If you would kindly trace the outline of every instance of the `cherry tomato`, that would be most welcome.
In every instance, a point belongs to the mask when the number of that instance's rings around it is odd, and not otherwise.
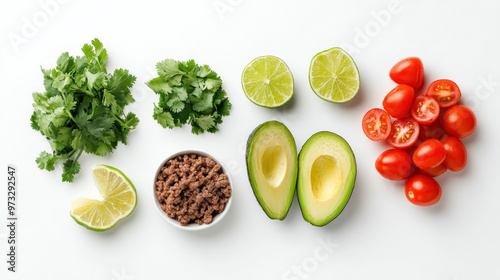
[[[413,161],[415,165],[421,169],[427,169],[434,168],[441,164],[445,160],[446,156],[446,151],[443,145],[439,140],[434,139],[430,139],[425,141],[417,148],[413,154]]]
[[[402,150],[394,149],[389,149],[382,153],[377,159],[375,163],[375,166],[378,172],[385,178],[390,180],[399,181],[405,180],[409,178],[412,174],[413,170],[411,159],[408,153]]]
[[[416,205],[423,206],[428,206],[436,204],[440,200],[442,193],[441,187],[433,178],[423,175],[415,175],[408,180],[405,185],[405,191],[407,199],[412,203]]]
[[[461,105],[456,105],[449,108],[446,112],[443,117],[443,127],[445,131],[448,135],[453,136],[459,138],[464,138],[470,135],[475,131],[476,125],[476,118],[474,114],[470,109],[465,106]]]
[[[418,172],[423,175],[425,175],[431,177],[435,177],[439,176],[443,174],[447,171],[447,167],[446,166],[443,162],[436,167],[428,169],[419,169]]]
[[[426,93],[426,95],[431,97],[435,99],[438,103],[440,107],[449,107],[454,105],[458,102],[461,97],[461,92],[459,88],[456,83],[450,80],[445,79],[441,79],[433,82],[429,87]]]
[[[381,109],[377,108],[373,108],[367,112],[363,118],[362,123],[363,130],[366,136],[371,140],[376,141],[385,140],[389,135],[391,131],[391,119],[388,113]]]
[[[449,170],[455,172],[462,170],[466,166],[467,160],[467,152],[465,147],[462,142],[458,139],[454,137],[448,137],[440,141],[443,145],[446,152],[446,157],[444,163]]]
[[[419,96],[416,97],[411,110],[411,116],[420,124],[424,125],[428,125],[432,123],[438,119],[439,115],[440,109],[439,105],[436,100],[428,96]]]
[[[441,123],[438,118],[436,121],[429,125],[421,125],[420,128],[419,139],[424,141],[430,139],[441,139],[444,134],[444,130]]]
[[[387,94],[383,101],[383,106],[387,113],[389,113],[392,117],[397,118],[401,118],[407,116],[412,105],[414,97],[414,90],[412,87],[403,84],[397,86]]]
[[[415,57],[410,57],[402,60],[395,65],[393,67],[390,71],[390,78],[395,82],[399,84],[405,84],[410,86],[414,88],[419,88],[422,84],[424,71],[422,62],[419,58]]]
[[[400,149],[405,149],[411,147],[415,143],[418,138],[419,133],[420,129],[418,124],[415,120],[410,117],[396,120],[392,123],[391,131],[388,138],[388,142],[394,147]]]
[[[417,147],[416,145],[412,145],[412,146],[404,150],[410,155],[410,158],[412,158],[413,154],[415,151]]]

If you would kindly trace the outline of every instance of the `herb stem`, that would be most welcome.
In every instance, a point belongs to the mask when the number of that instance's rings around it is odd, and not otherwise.
[[[73,166],[75,162],[77,162],[83,152],[83,149],[82,149],[80,150],[79,151],[79,152],[77,156],[73,162]],[[76,150],[72,151],[75,152],[76,152]]]
[[[116,121],[123,127],[125,127],[125,123],[118,117],[113,113],[111,113],[111,114]]]
[[[76,123],[74,119],[72,114],[71,113],[68,109],[65,109],[65,111],[71,120]]]

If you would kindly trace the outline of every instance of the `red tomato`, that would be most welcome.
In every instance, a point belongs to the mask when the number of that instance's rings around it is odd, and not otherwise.
[[[443,145],[439,140],[434,139],[430,139],[425,141],[417,148],[413,154],[413,161],[415,165],[421,169],[427,169],[434,168],[441,164],[445,160],[446,156],[446,151]]]
[[[375,163],[375,166],[378,172],[385,178],[390,180],[399,181],[405,180],[409,178],[412,174],[413,170],[411,159],[408,153],[402,150],[394,149],[389,149],[382,153],[377,159]]]
[[[466,166],[467,160],[467,152],[465,147],[462,142],[458,139],[454,137],[448,137],[440,141],[443,145],[446,152],[446,157],[444,163],[449,170],[455,172],[462,170]]]
[[[402,84],[397,86],[387,94],[383,101],[383,106],[387,113],[389,113],[392,117],[397,118],[401,118],[407,116],[412,105],[414,97],[414,89],[407,85]]]
[[[393,121],[390,134],[388,138],[388,142],[394,147],[400,149],[405,149],[411,147],[415,143],[418,138],[419,133],[420,129],[418,124],[415,120],[410,117],[406,118],[400,119]]]
[[[366,136],[371,140],[376,141],[385,140],[389,135],[391,131],[391,119],[388,113],[381,109],[377,108],[373,108],[367,112],[363,118],[362,123],[363,130]]]
[[[419,88],[422,84],[424,71],[422,62],[419,58],[415,57],[409,57],[411,58],[406,58],[402,60],[395,65],[393,67],[390,71],[390,78],[395,82],[399,84],[405,84],[410,86],[414,88]]]
[[[405,191],[407,199],[412,203],[416,205],[423,206],[428,206],[436,204],[440,200],[442,193],[441,187],[434,179],[424,175],[415,175],[406,182],[405,187]]]
[[[417,147],[418,146],[414,145],[404,150],[410,155],[410,158],[412,158],[413,154],[415,151]]]
[[[443,162],[436,167],[428,169],[419,169],[418,172],[423,175],[425,175],[431,177],[435,177],[439,176],[443,174],[447,171],[447,167],[446,166]]]
[[[428,125],[436,121],[439,116],[440,109],[439,105],[436,100],[428,96],[417,96],[413,104],[411,111],[411,116],[420,124],[424,125]]]
[[[438,118],[438,120],[437,120],[431,124],[426,126],[421,124],[420,128],[419,139],[424,140],[424,141],[430,139],[441,139],[444,134],[444,130],[441,123]]]
[[[458,102],[461,97],[461,92],[459,88],[456,83],[450,80],[445,79],[441,79],[433,82],[429,87],[426,93],[426,95],[431,97],[435,99],[438,103],[440,107],[449,107],[454,105]]]
[[[462,138],[466,137],[470,135],[475,131],[476,125],[476,118],[474,114],[470,109],[465,106],[461,105],[455,105],[447,110],[443,117],[443,127],[445,131],[448,135],[453,136],[458,138]]]

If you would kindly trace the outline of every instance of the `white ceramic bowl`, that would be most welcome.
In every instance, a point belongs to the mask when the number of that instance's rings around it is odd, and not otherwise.
[[[164,160],[159,166],[155,174],[153,185],[153,197],[156,209],[161,217],[169,223],[177,228],[189,231],[196,231],[205,229],[213,226],[222,220],[228,211],[230,207],[232,201],[234,188],[231,177],[229,171],[225,165],[217,158],[211,155],[201,151],[195,150],[184,150],[171,155]],[[180,155],[184,155],[187,154],[195,154],[214,159],[218,163],[222,166],[223,173],[227,175],[232,191],[231,196],[228,201],[223,212],[216,215],[213,220],[210,224],[204,224],[200,225],[193,223],[186,226],[181,226],[180,222],[168,217],[166,213],[161,209],[160,204],[157,198],[156,193],[156,186],[157,178],[161,168],[165,165],[167,161]]]

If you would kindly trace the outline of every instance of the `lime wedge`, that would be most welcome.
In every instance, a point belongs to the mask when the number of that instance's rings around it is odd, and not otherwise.
[[[91,230],[98,231],[104,231],[113,227],[117,222],[131,214],[135,207],[137,202],[137,196],[135,188],[128,178],[118,169],[104,165],[95,165],[92,170],[93,177],[97,188],[103,199],[101,200],[95,200],[83,198],[78,199],[72,202],[70,214],[73,219],[79,224]]]
[[[286,103],[292,97],[294,90],[294,82],[292,74],[285,62],[279,58],[274,56],[263,56],[253,59],[244,69],[242,75],[242,86],[245,94],[250,101],[260,106],[270,108],[278,107]]]
[[[340,48],[333,48],[316,54],[311,61],[309,73],[309,81],[312,89],[321,99],[336,103],[343,103],[352,99],[358,93],[360,82],[359,73],[356,65],[353,59],[345,51]]]

